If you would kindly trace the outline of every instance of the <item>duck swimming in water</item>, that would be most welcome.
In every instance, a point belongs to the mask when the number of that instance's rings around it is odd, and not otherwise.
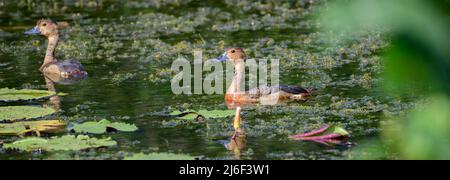
[[[222,62],[228,61],[233,62],[235,71],[235,75],[231,84],[226,93],[225,97],[225,101],[228,107],[232,108],[236,108],[236,115],[234,121],[234,126],[235,132],[234,139],[239,132],[241,118],[240,116],[241,110],[241,106],[249,105],[261,102],[265,102],[268,104],[275,105],[288,100],[302,101],[306,101],[308,97],[311,97],[312,89],[307,89],[297,86],[284,85],[272,86],[273,87],[264,86],[251,89],[247,91],[241,89],[241,84],[245,79],[244,75],[245,71],[245,63],[247,59],[247,56],[243,49],[238,47],[233,48],[228,48],[222,56],[217,59]]]
[[[227,103],[227,105],[236,106],[261,102],[267,99],[273,100],[277,103],[285,102],[286,100],[305,101],[310,95],[311,97],[312,89],[307,89],[297,86],[286,85],[268,86],[262,86],[245,91],[240,87],[242,83],[245,79],[244,75],[245,71],[245,64],[247,57],[243,49],[238,47],[236,48],[228,48],[222,56],[217,59],[222,62],[229,61],[234,63],[235,75],[231,84],[226,93],[225,99]]]
[[[24,33],[27,35],[40,35],[44,36],[48,38],[48,43],[46,52],[43,64],[40,68],[40,71],[44,73],[44,75],[56,82],[64,82],[65,79],[69,79],[70,82],[83,80],[87,77],[88,73],[84,71],[83,67],[79,62],[75,60],[71,60],[59,61],[54,58],[54,53],[59,41],[59,33],[58,29],[64,26],[68,26],[65,24],[57,24],[50,20],[39,20],[34,28],[29,30]]]

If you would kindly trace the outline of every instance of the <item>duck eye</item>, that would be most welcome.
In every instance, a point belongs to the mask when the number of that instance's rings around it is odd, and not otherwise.
[[[45,23],[41,26],[46,26],[48,24]]]
[[[233,50],[232,49],[231,53],[235,53],[237,51]]]

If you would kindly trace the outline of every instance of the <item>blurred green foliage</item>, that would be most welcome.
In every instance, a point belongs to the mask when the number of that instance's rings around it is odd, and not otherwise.
[[[450,159],[450,112],[448,111],[450,108],[450,99],[446,96],[435,96],[429,99],[429,102],[422,104],[414,111],[409,114],[406,120],[385,128],[385,139],[391,139],[392,136],[394,141],[393,140],[390,144],[393,148],[399,151],[401,158],[408,159]]]
[[[387,117],[381,141],[370,141],[349,153],[349,159],[390,159],[394,156],[403,159],[450,159],[450,105],[450,29],[448,17],[448,1],[404,0],[350,0],[348,1],[338,1],[327,6],[324,10],[321,22],[325,30],[350,35],[352,31],[380,29],[384,31],[391,40],[391,46],[384,52],[384,92],[389,95],[398,96],[417,95],[418,99],[414,110],[407,115],[396,117]],[[368,145],[369,144],[376,144],[376,148]]]

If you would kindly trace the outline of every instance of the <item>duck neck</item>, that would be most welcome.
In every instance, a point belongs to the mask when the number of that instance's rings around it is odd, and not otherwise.
[[[45,57],[43,64],[43,66],[45,66],[51,63],[57,62],[56,61],[54,57],[54,53],[57,46],[58,45],[59,37],[58,35],[52,35],[48,37],[48,44]]]
[[[241,86],[244,78],[245,68],[245,64],[243,60],[235,63],[235,75],[231,84],[231,85],[227,91],[227,94],[232,94],[230,95],[238,94],[242,92]]]

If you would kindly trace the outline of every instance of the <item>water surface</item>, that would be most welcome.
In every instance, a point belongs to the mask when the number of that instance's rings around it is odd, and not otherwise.
[[[296,2],[284,1],[261,4],[249,1],[188,1],[180,4],[161,1],[101,1],[102,5],[85,2],[82,6],[79,1],[35,1],[31,4],[21,0],[18,4],[0,0],[0,7],[0,62],[0,87],[44,89],[45,82],[38,70],[44,56],[45,42],[44,37],[28,37],[21,34],[25,29],[33,27],[37,19],[45,17],[58,21],[66,20],[73,26],[62,32],[62,40],[56,54],[59,59],[74,58],[82,62],[89,73],[88,79],[77,85],[57,85],[57,91],[70,94],[62,97],[61,112],[58,117],[74,122],[80,122],[105,118],[115,121],[134,123],[140,128],[138,132],[101,135],[97,137],[111,137],[119,143],[118,147],[80,152],[32,153],[0,152],[0,159],[92,158],[101,159],[120,159],[126,154],[144,152],[164,152],[183,153],[208,159],[345,159],[345,152],[360,141],[376,136],[379,130],[378,125],[385,112],[398,112],[406,106],[402,100],[382,98],[377,87],[379,68],[376,54],[383,47],[383,41],[376,34],[372,37],[364,37],[349,46],[343,46],[336,49],[327,49],[310,14],[322,1],[316,1],[312,4],[301,1]],[[246,110],[243,117],[248,134],[240,156],[226,149],[220,142],[227,141],[232,135],[232,118],[212,120],[205,124],[187,125],[168,127],[163,123],[174,119],[164,115],[175,109],[225,109],[223,95],[174,95],[167,80],[171,77],[160,72],[170,67],[170,63],[181,55],[191,59],[193,49],[204,49],[206,58],[221,55],[223,46],[237,46],[245,47],[251,57],[272,57],[282,59],[282,83],[316,87],[314,98],[303,104],[296,103],[275,107],[257,107]],[[307,131],[321,126],[326,123],[339,124],[352,133],[352,139],[346,145],[326,146],[309,142],[299,142],[286,139],[289,134]],[[1,138],[5,143],[16,138]],[[339,54],[339,48],[343,48],[345,53]],[[35,102],[30,104],[40,105],[44,102]]]

